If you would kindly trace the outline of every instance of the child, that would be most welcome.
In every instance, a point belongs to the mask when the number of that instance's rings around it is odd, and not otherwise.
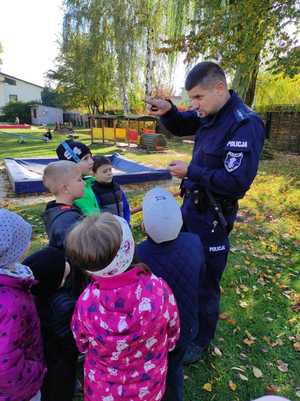
[[[74,205],[78,207],[81,211],[83,215],[99,214],[100,212],[96,198],[91,187],[92,183],[94,182],[94,178],[88,176],[91,172],[92,167],[94,162],[92,157],[91,150],[83,143],[71,140],[66,140],[59,145],[56,150],[57,155],[60,160],[66,160],[76,162],[80,168],[81,173],[84,178],[84,193],[78,199],[74,200]]]
[[[174,296],[164,281],[152,275],[144,265],[132,263],[134,252],[134,242],[129,226],[125,220],[118,216],[114,216],[104,212],[100,217],[92,216],[86,218],[72,229],[67,238],[67,253],[70,259],[87,272],[91,277],[92,282],[84,291],[78,300],[72,320],[72,329],[79,351],[87,353],[84,368],[84,389],[85,401],[141,401],[160,401],[164,392],[167,366],[167,355],[174,347],[179,334],[179,326],[178,313]]]
[[[183,401],[183,358],[188,346],[196,336],[198,332],[198,301],[200,286],[204,272],[204,255],[201,242],[198,236],[190,233],[180,233],[183,222],[181,211],[174,197],[167,191],[161,188],[154,188],[146,194],[143,203],[143,224],[148,238],[137,247],[137,256],[140,261],[148,265],[153,273],[167,282],[174,294],[179,308],[181,327],[181,335],[174,351],[169,354],[169,359],[167,381],[167,388],[163,400],[174,401]]]
[[[84,188],[84,184],[81,177],[81,170],[79,166],[73,162],[69,161],[58,161],[49,164],[44,170],[43,181],[44,186],[57,198],[46,205],[46,209],[42,217],[46,226],[46,230],[49,238],[49,245],[59,248],[64,248],[64,242],[67,231],[71,228],[73,224],[83,217],[82,216],[80,209],[73,205],[74,200],[82,196]]]
[[[92,169],[95,177],[95,182],[91,185],[96,197],[100,209],[104,212],[109,212],[115,215],[122,217],[130,224],[130,211],[127,199],[124,192],[121,190],[120,185],[113,180],[112,167],[111,161],[107,157],[101,156],[94,156],[94,164]]]
[[[0,334],[0,399],[14,401],[27,400],[39,400],[39,391],[42,385],[45,369],[43,360],[42,345],[39,320],[30,289],[34,281],[33,274],[28,267],[18,262],[29,246],[31,237],[31,226],[18,215],[5,209],[0,209]]]
[[[48,246],[32,254],[24,260],[24,264],[30,267],[34,275],[38,282],[32,289],[32,293],[36,296],[36,303],[41,323],[47,370],[42,389],[42,401],[72,401],[74,394],[76,378],[76,365],[78,353],[71,331],[70,324],[75,305],[75,300],[64,286],[65,281],[70,272],[70,266],[65,259],[65,254],[63,250]]]

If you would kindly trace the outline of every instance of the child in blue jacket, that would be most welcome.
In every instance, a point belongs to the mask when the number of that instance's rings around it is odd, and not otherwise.
[[[137,256],[140,261],[148,265],[155,275],[164,279],[173,291],[179,308],[181,327],[180,337],[174,350],[169,355],[168,365],[167,386],[165,394],[162,401],[183,401],[183,358],[188,346],[198,334],[198,316],[199,294],[205,267],[204,260],[204,254],[200,238],[195,234],[184,232],[180,232],[183,222],[180,208],[172,194],[165,190],[157,187],[148,192],[145,196],[143,203],[143,225],[148,238],[137,247]]]

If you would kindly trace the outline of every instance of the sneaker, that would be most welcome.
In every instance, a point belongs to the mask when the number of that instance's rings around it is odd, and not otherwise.
[[[201,359],[201,357],[203,353],[207,348],[208,347],[202,347],[193,343],[189,345],[185,353],[183,360],[183,364],[185,365],[189,365],[194,363]]]

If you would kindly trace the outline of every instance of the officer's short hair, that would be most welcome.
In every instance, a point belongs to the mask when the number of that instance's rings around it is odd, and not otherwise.
[[[217,64],[209,61],[207,61],[196,64],[188,74],[185,83],[185,89],[188,91],[195,87],[195,86],[200,85],[205,87],[209,87],[215,84],[216,82],[221,81],[226,85],[227,85],[226,81],[226,77],[224,72],[222,68]]]

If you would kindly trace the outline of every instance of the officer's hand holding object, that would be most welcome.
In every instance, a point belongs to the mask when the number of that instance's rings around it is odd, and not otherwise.
[[[171,108],[172,107],[170,102],[164,99],[157,97],[150,97],[146,99],[147,109],[148,113],[151,115],[161,116],[167,113]]]
[[[188,165],[188,164],[182,161],[178,160],[174,160],[167,167],[171,174],[171,175],[179,178],[183,178],[187,175]]]

